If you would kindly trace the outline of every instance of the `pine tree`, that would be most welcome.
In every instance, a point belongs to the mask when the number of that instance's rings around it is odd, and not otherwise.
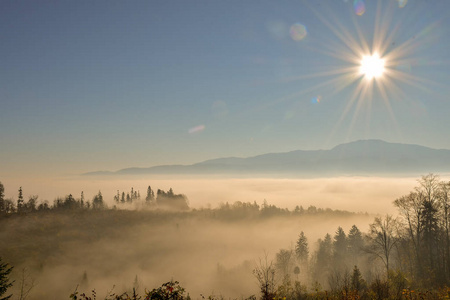
[[[4,187],[2,183],[0,181],[0,212],[5,212],[6,210],[6,203],[4,197],[5,196],[4,191]]]
[[[147,189],[147,194],[146,199],[145,199],[147,204],[148,204],[152,203],[155,199],[154,191],[152,189],[150,185],[149,185]]]
[[[359,293],[361,291],[365,288],[366,284],[363,278],[362,277],[361,273],[357,266],[355,264],[351,278],[351,289]]]
[[[338,227],[334,237],[333,248],[333,254],[334,264],[339,270],[343,270],[346,266],[346,262],[347,254],[348,243],[346,235],[342,227]]]
[[[84,197],[84,193],[82,190],[81,194],[80,203],[81,208],[84,208],[84,200],[85,202]]]
[[[353,225],[348,234],[348,255],[350,258],[352,264],[355,265],[358,263],[358,259],[362,251],[364,244],[361,231],[354,225]]]
[[[24,201],[22,189],[22,187],[20,187],[18,192],[19,192],[18,196],[17,205],[17,211],[19,212],[23,211]]]
[[[120,194],[118,189],[117,192],[117,193],[114,197],[114,201],[117,203],[121,202],[120,201]]]
[[[99,193],[95,196],[94,197],[92,201],[92,205],[93,209],[100,209],[104,208],[103,196],[102,195],[101,191],[99,191]]]
[[[12,286],[13,282],[9,282],[9,275],[14,267],[10,267],[7,263],[2,263],[2,260],[0,256],[0,300],[3,300],[10,299],[12,295],[1,297],[6,293],[8,288]]]
[[[300,262],[304,264],[305,263],[308,261],[309,251],[308,246],[308,242],[306,237],[303,231],[301,231],[301,232],[298,239],[296,244],[295,251],[297,258]]]

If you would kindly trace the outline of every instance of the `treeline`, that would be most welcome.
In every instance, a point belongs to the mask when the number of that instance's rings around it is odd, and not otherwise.
[[[212,208],[203,208],[199,210],[193,210],[193,211],[211,218],[230,221],[254,219],[264,219],[272,217],[284,217],[310,215],[339,216],[355,215],[355,213],[341,210],[335,210],[328,208],[321,208],[311,205],[306,208],[297,205],[293,210],[286,208],[282,208],[272,204],[269,204],[265,199],[261,205],[256,202],[247,202],[237,201],[233,203],[228,203],[228,202],[219,204],[218,208],[210,209]]]
[[[166,192],[158,188],[156,197],[150,186],[148,186],[147,197],[141,202],[140,193],[131,188],[131,193],[129,192],[125,195],[125,191],[121,194],[117,190],[117,195],[114,196],[114,206],[108,207],[100,190],[90,201],[85,199],[84,192],[82,191],[79,198],[76,198],[71,194],[64,197],[57,197],[51,205],[47,200],[40,201],[38,195],[31,195],[26,201],[23,195],[22,187],[19,188],[17,201],[5,198],[5,188],[0,181],[0,216],[38,212],[60,210],[94,210],[117,209],[133,203],[146,206],[148,208],[174,210],[189,210],[188,200],[186,196],[182,194],[175,194],[171,188]]]
[[[306,288],[298,284],[309,282],[315,291],[327,291],[333,296],[352,295],[353,299],[399,299],[414,294],[415,289],[433,291],[450,296],[450,292],[447,288],[450,284],[450,238],[449,234],[450,182],[442,182],[437,175],[429,174],[421,178],[417,187],[410,193],[394,201],[394,205],[399,209],[399,217],[388,216],[376,217],[369,227],[369,232],[363,233],[354,225],[347,233],[339,226],[333,235],[327,234],[316,242],[315,251],[311,252],[305,232],[300,233],[293,249],[281,249],[276,255],[272,263],[260,264],[257,274],[265,300],[280,296],[289,299],[301,299],[300,294],[305,294]],[[265,277],[259,274],[274,274]],[[420,299],[430,299],[426,296]]]
[[[156,194],[149,184],[147,190],[146,197],[142,199],[139,191],[132,188],[128,192],[117,190],[116,194],[113,198],[113,205],[108,207],[100,190],[90,201],[86,199],[82,190],[80,197],[76,198],[71,194],[64,197],[57,197],[51,205],[47,200],[40,201],[37,195],[30,195],[27,200],[24,199],[22,187],[19,188],[17,202],[10,198],[6,200],[4,192],[5,190],[3,185],[0,181],[0,217],[7,215],[49,211],[103,210],[128,208],[160,209],[174,211],[190,211],[195,214],[198,214],[219,219],[230,220],[257,218],[264,218],[274,216],[329,214],[338,215],[348,215],[355,214],[347,211],[335,210],[328,208],[318,208],[312,205],[306,208],[297,205],[293,210],[277,207],[276,205],[270,204],[265,200],[262,204],[247,202],[237,201],[233,203],[228,202],[219,204],[219,207],[214,209],[209,208],[195,209],[190,210],[189,203],[188,198],[183,194],[176,194],[171,187],[168,191],[157,189]]]

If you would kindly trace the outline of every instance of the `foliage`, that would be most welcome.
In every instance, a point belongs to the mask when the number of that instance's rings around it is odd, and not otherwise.
[[[184,295],[185,291],[179,284],[179,282],[175,281],[169,281],[169,282],[162,284],[162,286],[151,291],[147,292],[143,298],[137,294],[134,287],[131,296],[126,292],[119,295],[112,292],[112,290],[108,292],[106,297],[103,299],[108,300],[138,300],[142,299],[147,300],[190,300],[189,295],[185,297]],[[69,298],[73,300],[97,300],[97,292],[94,290],[91,291],[91,297],[85,293],[78,294],[77,288],[70,296]]]
[[[182,300],[186,298],[184,296],[185,290],[180,286],[178,281],[170,281],[168,282],[163,284],[162,286],[147,293],[144,299],[147,300]]]
[[[2,258],[0,256],[0,300],[4,300],[8,299],[13,295],[4,296],[9,288],[13,285],[13,282],[10,282],[9,276],[11,272],[13,269],[13,267],[10,267],[8,263],[4,263],[2,262]]]
[[[264,260],[260,259],[258,264],[253,271],[253,273],[256,278],[258,282],[261,294],[261,300],[272,300],[276,296],[275,273],[275,269],[273,265],[272,261],[268,261],[267,254]]]
[[[158,189],[157,193],[156,202],[157,206],[160,208],[174,210],[188,210],[189,208],[186,196],[181,194],[175,194],[172,189],[171,187],[168,192]]]
[[[304,264],[308,261],[309,255],[308,241],[303,231],[301,231],[295,246],[295,253],[297,258],[300,262]]]

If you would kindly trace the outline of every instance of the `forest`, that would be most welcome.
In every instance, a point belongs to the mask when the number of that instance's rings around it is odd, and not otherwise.
[[[223,203],[216,208],[190,208],[187,196],[170,191],[153,190],[149,185],[145,198],[132,188],[130,192],[118,191],[111,201],[104,201],[101,191],[90,200],[85,199],[82,191],[78,199],[70,195],[57,198],[50,204],[34,196],[24,199],[23,190],[19,188],[17,201],[4,198],[4,187],[0,182],[0,238],[3,242],[0,247],[0,299],[49,299],[94,299],[98,298],[111,299],[317,299],[448,299],[450,295],[450,237],[449,232],[450,184],[432,173],[420,178],[416,187],[408,194],[392,200],[397,214],[389,215],[374,215],[313,207],[304,208],[300,205],[291,210],[267,203],[245,202]]]

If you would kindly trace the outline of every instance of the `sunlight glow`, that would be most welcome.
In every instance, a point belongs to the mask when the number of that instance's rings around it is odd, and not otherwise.
[[[361,59],[360,74],[364,74],[366,78],[370,80],[371,79],[379,77],[384,73],[385,67],[384,69],[385,63],[385,62],[377,53],[374,54],[370,56],[363,56],[362,61]]]
[[[416,49],[432,40],[436,35],[431,34],[437,25],[438,21],[429,24],[413,36],[401,30],[401,19],[394,18],[395,8],[404,8],[408,0],[378,1],[375,9],[371,13],[375,15],[373,27],[361,26],[361,20],[368,9],[365,5],[364,0],[353,0],[353,12],[350,17],[354,27],[348,27],[332,10],[324,11],[319,11],[316,6],[309,6],[315,15],[334,35],[337,39],[328,39],[316,47],[311,47],[312,50],[332,58],[336,58],[336,63],[320,70],[302,76],[286,78],[287,81],[296,81],[314,79],[316,83],[267,104],[263,107],[273,106],[285,101],[289,101],[310,95],[323,94],[327,91],[326,100],[331,99],[346,89],[350,88],[345,107],[330,134],[330,139],[349,118],[348,129],[349,136],[355,127],[360,126],[363,121],[369,134],[371,127],[372,106],[380,103],[384,105],[384,109],[393,130],[400,134],[395,113],[392,104],[396,101],[408,98],[404,90],[406,85],[412,88],[430,92],[426,87],[435,83],[413,74],[412,68],[417,61]],[[323,102],[324,106],[327,102],[315,97],[309,99],[316,105]],[[305,43],[305,47],[311,46]]]

